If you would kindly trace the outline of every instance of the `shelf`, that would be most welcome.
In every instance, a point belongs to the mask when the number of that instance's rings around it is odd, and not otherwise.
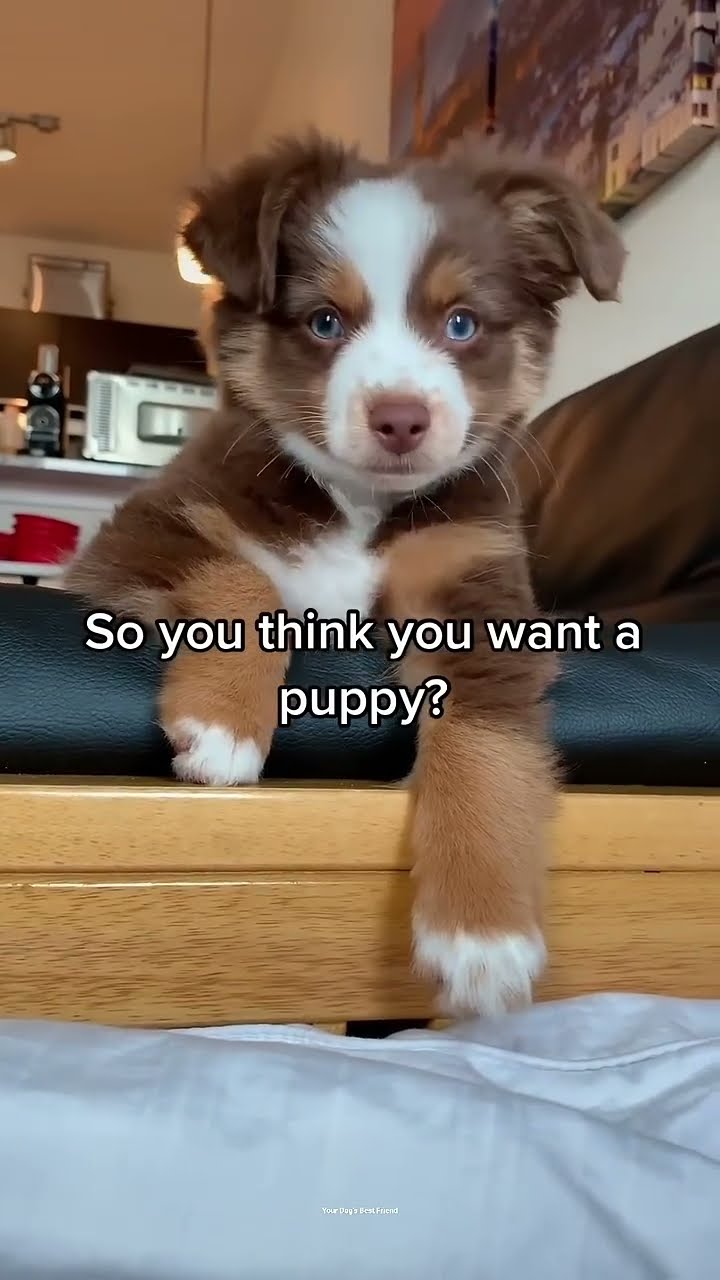
[[[38,472],[59,474],[74,478],[88,477],[113,479],[148,478],[157,472],[157,468],[118,463],[109,463],[80,459],[57,458],[6,455],[0,457],[0,475],[3,469],[11,469],[16,473],[38,474]]]
[[[40,579],[49,579],[61,576],[67,566],[58,563],[54,564],[4,560],[0,560],[0,577],[34,577]]]

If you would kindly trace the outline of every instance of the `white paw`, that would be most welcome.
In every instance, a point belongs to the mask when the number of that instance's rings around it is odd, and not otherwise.
[[[486,937],[459,930],[453,933],[444,933],[431,930],[415,921],[415,962],[419,973],[438,979],[442,986],[442,1004],[449,1011],[482,1013],[488,1015],[499,1014],[514,1006],[531,1003],[533,982],[541,973],[546,961],[546,949],[539,930],[527,936],[518,933]]]
[[[177,777],[185,781],[197,782],[215,786],[224,786],[254,783],[258,781],[264,762],[263,756],[256,742],[249,738],[238,740],[224,727],[217,725],[205,725],[189,716],[174,723],[169,732],[170,740],[176,743],[183,743],[184,749],[174,756],[173,769]]]

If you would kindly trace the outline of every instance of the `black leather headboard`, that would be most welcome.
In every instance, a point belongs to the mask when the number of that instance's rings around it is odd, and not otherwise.
[[[154,703],[161,667],[156,651],[146,647],[131,653],[118,648],[92,652],[84,647],[86,607],[67,594],[50,589],[0,586],[0,770],[27,773],[164,776],[170,773],[170,758],[155,718]],[[570,781],[589,784],[656,785],[711,787],[720,785],[720,624],[654,625],[646,629],[644,650],[622,653],[612,648],[569,655],[552,696],[552,729]],[[393,781],[407,776],[414,756],[414,730],[392,721],[373,728],[358,720],[343,728],[331,720],[305,717],[278,731],[267,769],[267,777]],[[364,685],[381,682],[387,665],[379,653],[331,653],[297,655],[291,666],[290,683],[301,685]]]

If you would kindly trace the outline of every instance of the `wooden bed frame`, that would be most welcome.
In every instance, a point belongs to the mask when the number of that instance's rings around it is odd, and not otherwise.
[[[53,1017],[158,1027],[274,1020],[340,1025],[349,1020],[432,1018],[433,993],[411,976],[409,964],[409,860],[405,837],[409,799],[404,789],[350,785],[268,785],[239,791],[196,788],[162,782],[23,777],[0,782],[0,1016]],[[635,990],[690,997],[720,997],[720,792],[566,791],[554,830],[548,918],[551,965],[537,998],[559,998],[596,990]]]

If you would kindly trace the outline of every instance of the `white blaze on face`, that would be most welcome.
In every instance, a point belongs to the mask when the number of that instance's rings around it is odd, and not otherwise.
[[[327,210],[320,235],[340,258],[350,263],[364,282],[371,302],[370,322],[337,355],[327,384],[327,446],[335,459],[361,469],[382,466],[388,457],[367,427],[367,401],[382,394],[417,396],[427,403],[431,417],[430,431],[412,457],[413,475],[387,477],[389,487],[416,487],[420,478],[433,479],[453,469],[462,451],[472,412],[459,369],[451,357],[414,331],[408,315],[408,296],[413,280],[438,229],[438,214],[409,180],[399,179],[363,180],[341,192]]]

